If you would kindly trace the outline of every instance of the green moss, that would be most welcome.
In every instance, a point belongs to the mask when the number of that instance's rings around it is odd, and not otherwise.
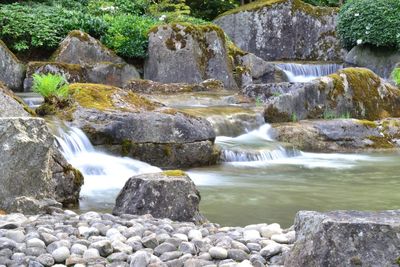
[[[288,122],[292,121],[292,116],[284,112],[281,112],[276,108],[272,106],[268,106],[264,112],[265,121],[269,123],[286,122]]]
[[[121,154],[122,156],[126,156],[129,155],[130,152],[133,146],[133,144],[131,140],[128,140],[126,139],[121,142]]]
[[[360,124],[368,128],[377,128],[378,126],[378,124],[376,122],[367,120],[358,120],[356,121],[359,125]]]
[[[329,94],[328,97],[332,100],[336,100],[337,98],[345,93],[345,88],[342,77],[337,73],[332,74],[327,76],[333,80],[333,88]]]
[[[162,173],[167,176],[177,177],[182,176],[186,176],[186,173],[184,171],[180,170],[165,170],[167,171],[163,171]]]
[[[371,136],[367,138],[372,141],[373,141],[373,144],[369,147],[376,149],[393,149],[395,146],[385,137]]]

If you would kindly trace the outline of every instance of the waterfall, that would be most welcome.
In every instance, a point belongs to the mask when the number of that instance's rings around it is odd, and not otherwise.
[[[343,68],[343,65],[339,64],[309,64],[287,63],[281,63],[276,65],[283,70],[288,77],[290,82],[307,82],[317,78],[328,75],[334,73]]]
[[[297,156],[301,152],[291,149],[287,149],[282,146],[273,140],[271,132],[273,131],[269,124],[265,124],[257,129],[242,135],[236,137],[218,136],[215,143],[222,147],[221,161],[226,162],[246,162],[257,161],[262,162]]]
[[[38,94],[33,92],[27,92],[29,93],[24,92],[26,93],[16,93],[16,95],[22,99],[27,106],[33,109],[34,109],[38,107],[42,104],[44,100],[43,97]]]
[[[146,173],[160,172],[161,169],[140,161],[125,157],[120,157],[112,156],[96,150],[90,142],[86,135],[79,129],[75,127],[64,127],[56,126],[56,139],[62,153],[68,162],[74,167],[81,171],[84,177],[84,184],[81,191],[81,195],[90,195],[112,189],[121,189],[129,178],[135,175]]]

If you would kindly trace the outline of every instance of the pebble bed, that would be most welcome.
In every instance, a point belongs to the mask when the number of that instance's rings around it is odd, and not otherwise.
[[[182,222],[175,222],[168,219],[156,219],[149,215],[140,216],[130,215],[116,216],[94,212],[90,212],[79,215],[71,211],[65,211],[61,214],[26,216],[17,213],[6,215],[0,215],[0,266],[28,266],[32,267],[51,266],[129,266],[133,267],[156,266],[186,267],[211,266],[231,267],[236,266],[281,266],[291,248],[295,238],[295,232],[291,228],[284,230],[277,224],[265,224],[249,225],[245,227],[221,227],[216,224],[210,223],[199,226],[192,223]]]

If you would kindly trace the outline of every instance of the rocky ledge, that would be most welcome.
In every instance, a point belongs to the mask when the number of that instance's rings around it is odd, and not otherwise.
[[[294,241],[295,233],[292,229],[282,230],[278,224],[266,224],[250,225],[243,228],[239,227],[222,227],[218,225],[209,223],[198,226],[192,223],[182,222],[175,222],[168,219],[156,219],[148,215],[141,216],[129,215],[114,216],[110,214],[102,214],[91,212],[79,215],[70,210],[63,213],[48,215],[39,215],[28,217],[17,213],[6,215],[0,215],[0,266],[133,266],[138,267],[151,266],[249,266],[282,265]]]

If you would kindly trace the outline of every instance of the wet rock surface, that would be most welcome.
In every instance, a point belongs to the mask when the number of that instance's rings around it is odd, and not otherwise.
[[[61,266],[71,266],[79,264],[86,266],[201,266],[207,265],[216,266],[263,266],[270,263],[281,265],[292,245],[278,243],[263,235],[261,230],[269,226],[265,224],[250,225],[243,228],[239,227],[221,227],[217,224],[207,223],[199,226],[189,222],[178,222],[167,219],[156,219],[149,215],[140,216],[124,214],[120,216],[90,212],[78,215],[70,210],[63,213],[54,213],[50,215],[39,215],[27,217],[21,214],[0,215],[0,265],[13,266],[52,266],[57,263]],[[285,236],[290,236],[294,233],[290,229],[282,230],[278,225],[279,232],[283,231]],[[258,235],[252,234],[253,238],[247,241],[248,231],[256,231]]]
[[[296,242],[289,256],[285,262],[285,266],[397,266],[400,255],[400,240],[398,239],[400,222],[400,210],[393,211],[372,212],[352,211],[335,211],[323,213],[310,211],[300,211],[296,216],[295,222],[296,236]]]

